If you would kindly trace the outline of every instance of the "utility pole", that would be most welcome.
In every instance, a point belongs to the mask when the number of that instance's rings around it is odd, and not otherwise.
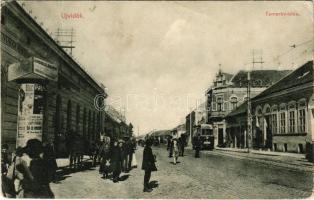
[[[252,116],[251,99],[251,72],[252,71],[248,70],[247,77],[247,127],[246,140],[246,144],[248,152],[250,151],[250,147],[252,143]],[[253,53],[252,58],[253,56],[252,63],[252,70],[254,70],[255,64],[260,63],[262,67],[262,65],[264,62],[262,58],[262,54],[260,57],[260,60],[256,60],[255,57],[255,50],[253,50]]]
[[[73,40],[75,36],[75,32],[73,28],[69,29],[64,29],[58,28],[56,32],[55,33],[57,43],[59,43],[60,47],[64,49],[69,49],[69,52],[72,57],[73,49],[76,47],[72,44],[76,41]]]

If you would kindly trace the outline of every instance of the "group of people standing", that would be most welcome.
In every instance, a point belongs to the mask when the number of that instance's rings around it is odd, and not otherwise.
[[[118,182],[121,172],[125,172],[126,173],[130,171],[133,167],[137,167],[136,158],[135,159],[136,142],[134,138],[129,138],[124,140],[122,139],[118,140],[114,140],[111,142],[109,137],[104,137],[100,146],[99,151],[100,164],[99,171],[103,176],[103,178],[109,178],[109,174],[112,173],[112,178],[113,182]]]
[[[9,159],[8,148],[7,144],[2,146],[2,157],[1,161],[2,175],[2,190],[5,197],[10,198],[53,198],[54,196],[50,188],[49,183],[55,180],[57,165],[54,154],[53,148],[50,142],[49,142],[44,145],[37,139],[29,139],[25,147],[19,147],[15,150],[15,154],[13,159]]]
[[[173,136],[169,136],[167,139],[167,149],[169,152],[169,158],[173,157],[173,162],[175,165],[178,161],[178,157],[180,156],[184,156],[184,151],[186,144],[186,140],[183,134],[178,138]]]

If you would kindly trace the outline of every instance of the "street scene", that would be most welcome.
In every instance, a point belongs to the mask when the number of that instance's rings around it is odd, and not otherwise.
[[[53,183],[51,187],[57,198],[79,198],[83,196],[88,192],[90,198],[155,198],[184,199],[188,197],[200,198],[247,199],[255,199],[278,198],[282,199],[291,198],[306,198],[310,196],[313,191],[313,171],[310,165],[303,164],[304,168],[295,169],[283,167],[292,160],[283,162],[284,165],[279,166],[270,161],[266,161],[262,163],[249,159],[240,159],[234,155],[222,154],[216,154],[212,152],[202,154],[200,159],[194,158],[194,153],[189,149],[183,157],[179,157],[177,165],[173,165],[173,160],[169,158],[165,146],[152,148],[157,157],[157,165],[158,171],[152,174],[151,183],[154,191],[150,193],[142,193],[142,185],[143,171],[139,168],[134,168],[128,173],[123,173],[121,177],[125,177],[124,180],[115,185],[112,181],[100,179],[97,167],[79,172],[66,174],[60,177],[60,182]],[[140,164],[143,149],[139,148],[136,153]],[[96,185],[99,187],[92,187]]]
[[[276,2],[228,1],[139,1],[11,1],[1,1],[1,194],[3,198],[84,199],[306,199],[314,197],[314,89],[313,58],[314,52],[313,3],[305,1]]]

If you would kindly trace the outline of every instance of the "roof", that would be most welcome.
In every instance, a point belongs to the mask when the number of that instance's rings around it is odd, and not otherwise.
[[[278,92],[279,92],[286,89],[295,87],[306,83],[313,82],[313,60],[309,61],[283,78],[279,81],[265,90],[255,97],[254,96],[253,100]]]
[[[231,74],[222,72],[221,74],[225,75],[225,78],[228,82],[231,78],[232,80],[232,77],[235,75]]]
[[[4,4],[4,5],[11,13],[18,17],[21,22],[34,33],[35,33],[37,37],[41,39],[46,44],[47,44],[51,45],[50,49],[56,53],[62,60],[69,64],[69,66],[73,68],[73,70],[81,72],[86,79],[90,85],[97,86],[95,87],[94,87],[97,91],[103,93],[107,95],[106,91],[104,89],[104,84],[100,83],[94,78],[72,57],[46,32],[32,17],[32,16],[27,13],[25,9],[21,6],[19,2],[15,1],[9,1]]]
[[[115,108],[109,105],[107,105],[106,108],[105,112],[115,121],[119,123],[123,123],[121,122],[125,123],[125,117],[120,114]]]
[[[186,128],[185,124],[181,124],[172,129],[172,131],[177,130],[181,130]]]
[[[252,70],[250,74],[250,75],[252,82],[252,87],[268,87],[275,83],[283,77],[285,76],[293,70]],[[246,87],[247,85],[247,75],[248,71],[244,70],[241,70],[229,81],[233,83],[233,87]]]
[[[153,136],[160,136],[167,135],[171,135],[171,131],[169,130],[159,130],[154,132],[150,135]]]
[[[232,111],[225,117],[229,118],[227,117],[233,117],[237,115],[246,114],[247,112],[247,101],[243,102],[242,104]]]

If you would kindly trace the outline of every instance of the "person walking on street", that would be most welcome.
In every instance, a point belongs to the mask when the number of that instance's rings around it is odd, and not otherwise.
[[[33,177],[29,169],[26,161],[22,158],[24,152],[24,148],[18,147],[15,152],[15,155],[13,159],[13,163],[9,166],[5,176],[2,177],[2,184],[3,195],[8,198],[24,198],[24,191],[25,185],[29,185],[33,179]],[[4,173],[3,170],[2,173]]]
[[[199,134],[195,139],[195,158],[200,158],[200,154],[201,144],[201,139]]]
[[[130,171],[132,168],[132,163],[133,155],[135,152],[135,145],[131,137],[127,142],[128,153],[127,157],[128,155],[127,171]]]
[[[106,140],[104,137],[100,145],[99,150],[99,156],[101,160],[100,161],[99,173],[102,174],[104,178],[108,178],[108,175],[110,171],[110,166],[109,162],[110,158],[110,141]]]
[[[119,145],[121,149],[121,153],[122,161],[121,163],[122,167],[121,165],[122,172],[127,172],[127,146],[125,140],[120,140]]]
[[[43,146],[41,142],[37,139],[30,139],[29,141],[28,139],[25,149],[26,149],[26,153],[31,159],[29,168],[31,173],[33,177],[33,181],[29,184],[25,184],[25,188],[24,197],[27,198],[54,198],[54,196],[51,190],[49,185],[48,172],[48,168],[47,168],[45,160],[43,160],[40,156],[41,153],[43,153]]]
[[[44,147],[44,151],[43,158],[45,161],[48,168],[48,177],[49,181],[55,182],[56,178],[56,171],[58,167],[57,164],[56,160],[56,156],[52,139],[49,139],[49,140]]]
[[[118,141],[114,141],[114,142],[111,153],[111,168],[113,172],[113,182],[115,183],[119,181],[119,177],[121,173],[122,161],[122,155],[121,151],[122,143],[121,141],[118,145]]]
[[[180,137],[180,149],[181,147],[180,152],[181,154],[179,155],[183,157],[184,155],[184,151],[186,143],[185,135],[183,133]]]
[[[172,157],[173,151],[173,141],[172,136],[169,136],[169,138],[168,142],[167,147],[169,150],[169,158]]]
[[[146,171],[145,172],[144,177],[144,187],[143,192],[151,192],[152,190],[149,185],[151,174],[152,171],[157,171],[156,164],[155,166],[156,159],[154,155],[153,154],[152,149],[151,147],[153,142],[149,139],[147,141],[146,139],[146,144],[144,148],[142,166],[142,170]]]
[[[173,156],[175,166],[178,160],[179,154],[179,146],[178,141],[179,140],[175,139],[173,141]]]

